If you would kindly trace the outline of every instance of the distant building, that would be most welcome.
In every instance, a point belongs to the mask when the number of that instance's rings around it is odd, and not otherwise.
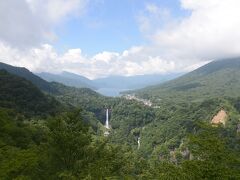
[[[128,94],[124,96],[125,99],[130,100],[135,100],[142,103],[146,106],[152,107],[150,106],[152,106],[152,102],[149,100],[139,98],[134,95]]]

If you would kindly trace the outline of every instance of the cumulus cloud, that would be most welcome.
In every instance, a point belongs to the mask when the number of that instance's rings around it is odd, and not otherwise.
[[[84,8],[89,0],[16,0],[4,0],[0,2],[0,40],[11,45],[12,46],[20,48],[35,46],[45,42],[50,42],[57,38],[53,30],[55,26],[62,22],[69,17],[75,15],[80,15],[80,13],[84,12]]]
[[[170,72],[175,70],[175,63],[172,61],[168,61],[164,60],[159,57],[151,57],[145,52],[143,47],[134,47],[121,53],[111,52],[105,52],[99,53],[90,57],[87,56],[82,53],[81,49],[70,49],[66,52],[62,54],[58,54],[54,48],[50,44],[45,44],[38,48],[32,48],[28,51],[24,52],[16,48],[13,48],[2,43],[0,43],[0,59],[2,62],[9,63],[16,66],[25,67],[35,72],[49,72],[58,73],[62,71],[67,71],[83,75],[91,78],[104,77],[110,75],[127,75],[127,76],[139,74],[159,73],[163,73]]]
[[[189,13],[190,15],[175,19],[171,16],[171,10],[160,7],[156,4],[146,4],[145,8],[138,18],[139,27],[144,36],[149,38],[150,42],[144,46],[141,45],[130,48],[122,52],[110,52],[108,51],[100,52],[90,57],[82,52],[81,47],[76,49],[70,49],[60,55],[52,46],[48,44],[32,47],[25,51],[19,50],[18,45],[33,44],[43,42],[43,37],[47,38],[55,36],[51,29],[54,24],[58,24],[61,20],[73,15],[85,6],[86,1],[82,0],[50,0],[45,4],[40,4],[41,0],[36,0],[16,1],[10,0],[0,2],[0,59],[5,62],[13,65],[24,66],[35,72],[39,72],[43,71],[52,72],[68,71],[84,75],[91,78],[101,77],[111,75],[128,75],[179,72],[190,71],[210,61],[215,59],[233,56],[240,56],[240,21],[239,0],[181,0],[181,8]],[[10,7],[16,7],[16,5],[22,10],[16,12]],[[40,14],[41,10],[45,14]],[[12,48],[12,44],[17,45]],[[12,20],[15,19],[14,24]]]
[[[162,29],[158,29],[155,34],[151,37],[153,42],[156,46],[164,51],[164,54],[172,54],[175,58],[182,59],[188,59],[209,60],[232,56],[240,56],[240,19],[237,17],[240,17],[240,12],[238,7],[240,7],[240,1],[236,0],[181,0],[182,8],[191,12],[190,16],[184,18],[178,23],[173,26],[168,26]]]

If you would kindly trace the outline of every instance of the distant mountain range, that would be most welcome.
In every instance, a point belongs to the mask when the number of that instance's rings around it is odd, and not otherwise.
[[[93,80],[94,84],[101,88],[110,88],[129,89],[136,89],[141,88],[152,85],[162,83],[180,76],[181,75],[183,75],[180,73],[176,73],[172,74],[152,74],[146,75],[126,76],[111,76],[104,78],[97,79]]]
[[[201,101],[207,98],[227,96],[230,97],[235,97],[240,96],[239,90],[240,88],[240,58],[230,58],[226,59],[213,61],[191,72],[179,77],[182,74],[152,75],[143,75],[124,77],[126,76],[113,76],[92,80],[79,75],[67,72],[63,72],[59,74],[41,73],[37,76],[25,68],[15,67],[0,62],[0,69],[4,69],[11,73],[24,78],[30,81],[43,91],[50,93],[58,93],[59,90],[54,83],[48,83],[53,81],[61,83],[65,85],[81,88],[89,88],[99,92],[102,88],[109,89],[116,89],[120,91],[129,90],[127,89],[133,90],[126,93],[133,93],[144,98],[151,99],[163,99],[167,100],[176,99],[182,99],[192,101]],[[111,94],[108,91],[105,95]]]
[[[46,73],[46,72],[39,73],[35,74],[40,77],[49,82],[58,82],[63,84],[69,86],[80,88],[86,88],[97,89],[97,88],[91,80],[83,76],[78,75],[73,73],[70,73],[65,71],[59,74]]]
[[[111,95],[112,91],[116,91],[118,92],[131,89],[136,89],[141,88],[152,85],[161,83],[175,78],[180,76],[181,74],[179,73],[162,75],[162,74],[141,75],[131,76],[110,76],[108,77],[91,80],[83,76],[67,72],[63,72],[59,74],[54,74],[42,72],[42,73],[35,74],[47,81],[51,82],[55,81],[63,84],[69,86],[80,88],[84,88],[84,87],[99,91],[105,95]],[[106,91],[101,91],[104,89]]]
[[[240,58],[230,58],[221,60],[213,61],[191,72],[176,79],[167,82],[162,84],[152,86],[139,90],[131,92],[136,94],[142,97],[153,99],[169,100],[174,99],[194,101],[201,101],[208,98],[221,97],[240,97]]]

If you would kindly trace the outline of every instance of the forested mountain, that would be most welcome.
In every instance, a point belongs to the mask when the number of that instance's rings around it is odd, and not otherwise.
[[[84,0],[0,0],[0,180],[240,180],[240,9],[240,0]]]
[[[201,101],[208,98],[219,97],[225,97],[223,96],[232,97],[239,97],[240,79],[240,58],[233,58],[231,59],[226,59],[214,61],[207,64],[200,68],[181,77],[171,81],[165,83],[160,85],[148,87],[138,91],[135,93],[141,96],[154,99],[171,100],[181,99],[185,100],[196,101]]]
[[[40,95],[41,93],[41,98],[39,98],[39,103],[34,102],[36,103],[31,107],[30,111],[34,109],[34,107],[44,102],[49,103],[45,97],[52,99],[56,98],[56,99],[60,102],[55,101],[58,105],[53,105],[53,107],[49,107],[47,103],[45,106],[37,108],[40,112],[45,110],[40,108],[44,108],[49,109],[49,111],[56,106],[61,106],[60,101],[66,108],[71,109],[80,108],[84,110],[83,114],[84,114],[86,121],[90,122],[90,124],[96,128],[99,121],[104,122],[105,116],[106,99],[109,99],[88,88],[77,88],[66,86],[62,84],[55,82],[48,82],[42,79],[31,72],[25,68],[16,67],[1,63],[0,66],[3,70],[3,71],[7,71],[9,76],[14,76],[17,80],[11,83],[6,80],[6,85],[10,85],[9,86],[9,89],[4,89],[4,93],[9,90],[9,92],[16,91],[13,86],[22,81],[26,81],[31,84],[31,87],[37,86],[34,88]],[[30,102],[35,100],[38,96],[31,99],[25,95],[33,96],[34,91],[31,91],[28,95],[25,91],[18,94],[18,95],[22,95],[21,101],[28,101]],[[14,98],[16,98],[16,94],[9,94],[8,97]],[[21,102],[21,106],[19,109],[23,109],[29,106],[24,107],[24,103]],[[70,77],[76,76],[72,74],[66,73],[64,74]],[[47,96],[43,95],[43,93],[50,94]],[[3,95],[2,97],[4,99],[6,99]],[[13,89],[10,89],[12,85]],[[8,102],[8,99],[5,101]],[[35,88],[37,87],[40,89]]]
[[[153,104],[152,107],[145,107],[149,112],[153,111],[154,118],[148,118],[149,121],[138,125],[134,128],[127,127],[122,129],[122,133],[125,129],[129,129],[128,133],[124,132],[126,139],[135,139],[135,146],[136,144],[136,138],[141,136],[141,142],[145,145],[139,149],[145,153],[154,155],[164,153],[163,157],[167,154],[169,155],[170,151],[175,152],[179,150],[183,145],[188,133],[193,133],[196,125],[201,122],[210,123],[212,118],[222,109],[228,114],[228,120],[225,126],[229,128],[231,132],[235,133],[239,123],[239,99],[240,95],[239,91],[240,85],[240,58],[234,58],[232,59],[227,59],[214,61],[196,70],[176,79],[157,86],[148,87],[137,91],[129,92],[135,94],[136,96],[151,100]]]
[[[23,78],[11,74],[4,70],[0,70],[0,107],[8,108],[12,109],[16,109],[17,111],[29,116],[44,115],[53,115],[61,111],[61,104],[58,102],[52,97],[45,95],[33,84],[29,81]]]
[[[240,179],[240,161],[239,157],[240,145],[239,141],[240,125],[240,97],[236,91],[237,85],[222,85],[234,79],[231,73],[238,74],[238,60],[229,60],[230,65],[225,61],[219,61],[211,63],[187,75],[159,86],[155,92],[155,87],[145,90],[141,90],[139,94],[152,101],[152,105],[146,105],[142,99],[135,98],[131,99],[123,97],[113,98],[102,96],[91,89],[70,87],[54,82],[47,84],[57,92],[47,94],[44,89],[38,89],[32,82],[3,70],[0,70],[0,177],[4,179],[177,179]],[[186,92],[175,88],[197,82],[204,83],[204,86],[192,88],[185,88]],[[106,107],[109,111],[110,130],[104,127],[106,116]],[[213,120],[220,112],[224,112],[224,117],[216,124],[212,124]],[[220,85],[225,94],[216,93],[219,86],[212,86],[213,83]],[[103,136],[106,131],[110,132],[108,136]],[[227,93],[227,87],[232,93]],[[157,92],[163,92],[163,96]],[[160,90],[163,86],[165,91]],[[174,96],[173,92],[179,93]],[[220,79],[216,82],[216,77]]]
[[[103,124],[105,123],[105,112],[106,108],[110,106],[109,104],[110,104],[112,98],[110,98],[103,96],[96,92],[88,88],[76,88],[63,85],[63,84],[52,82],[52,86],[57,89],[59,93],[55,94],[53,94],[54,97],[63,104],[70,109],[75,108],[80,108],[85,111],[86,118],[91,124],[93,127],[94,125],[95,129],[99,121]],[[87,117],[90,116],[92,117]]]
[[[115,130],[112,135],[113,139],[119,142],[124,141],[137,146],[137,139],[141,138],[141,146],[139,150],[144,155],[154,157],[158,159],[167,159],[170,161],[178,162],[176,156],[183,158],[187,158],[183,154],[189,150],[186,149],[188,142],[188,134],[194,134],[200,123],[211,124],[212,117],[222,110],[226,112],[227,116],[225,128],[229,135],[238,138],[236,135],[240,122],[239,110],[240,66],[240,58],[221,60],[212,62],[192,72],[181,77],[158,86],[153,86],[137,91],[133,91],[137,97],[141,97],[152,101],[152,106],[145,106],[143,110],[138,110],[137,105],[133,106],[134,100],[128,106],[126,102],[119,106],[114,107],[112,113],[114,117],[112,119]],[[237,144],[231,144],[232,147]],[[119,136],[123,139],[118,139]]]
[[[31,72],[27,69],[23,67],[17,67],[6,64],[0,62],[0,69],[4,69],[10,73],[24,78],[30,81],[40,89],[46,92],[51,93],[57,93],[57,90],[52,87],[51,84],[37,76]]]
[[[37,75],[45,80],[49,82],[58,82],[63,84],[69,86],[80,88],[86,88],[97,89],[97,88],[93,82],[89,79],[86,78],[86,77],[71,73],[67,72],[63,72],[59,74],[54,74],[43,72],[42,73],[38,73]]]
[[[130,166],[130,161],[125,157],[124,153],[132,153],[127,151],[122,147],[108,143],[100,134],[96,136],[96,131],[92,129],[91,122],[96,120],[94,116],[85,110],[75,110],[81,105],[72,104],[64,106],[49,95],[46,95],[31,82],[23,78],[10,73],[5,70],[0,70],[0,165],[0,179],[83,179],[89,177],[96,179],[107,177],[124,176],[130,173],[131,169],[125,169],[126,165]],[[86,89],[79,89],[79,90],[53,82],[53,86],[62,90],[56,95],[68,97],[68,92],[78,91],[78,98],[85,97],[92,97],[92,99],[100,97],[96,92]]]

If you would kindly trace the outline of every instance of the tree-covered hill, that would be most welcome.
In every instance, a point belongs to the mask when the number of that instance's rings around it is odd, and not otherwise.
[[[159,101],[173,100],[174,101],[182,100],[195,101],[201,101],[205,99],[216,97],[237,97],[240,95],[239,91],[240,87],[240,58],[233,58],[231,59],[226,59],[214,61],[199,68],[181,77],[171,81],[165,83],[160,85],[148,87],[144,89],[134,92],[138,95],[146,98],[150,98]]]
[[[66,109],[64,110],[72,110],[78,108],[84,109],[83,115],[84,113],[86,121],[88,121],[96,129],[97,125],[99,121],[104,123],[105,119],[105,109],[109,103],[107,102],[112,98],[109,98],[102,96],[96,92],[88,88],[77,88],[63,85],[63,84],[55,82],[48,82],[42,79],[25,68],[16,67],[2,63],[0,63],[0,70],[6,71],[16,78],[22,79],[23,78],[27,80],[32,86],[36,86],[35,89],[41,94],[43,98],[40,98],[39,103],[34,103],[37,104],[32,107],[33,109],[39,104],[44,102],[48,103],[43,93],[50,99],[53,97],[57,99],[59,102],[55,101],[60,106],[64,105]],[[28,97],[25,97],[24,91],[21,99],[27,101],[31,102]],[[46,105],[45,108],[50,110],[57,107],[54,104],[52,108]],[[24,107],[21,103],[21,107],[17,109],[22,110],[29,107]],[[9,95],[12,101],[17,96],[13,95]],[[42,106],[38,108],[38,112],[44,111]],[[10,103],[8,99],[2,97],[6,102]],[[6,82],[6,85],[14,85],[14,84]],[[21,80],[16,80],[15,83],[20,83]],[[28,94],[30,97],[31,92]]]
[[[55,114],[60,111],[61,107],[62,107],[60,103],[56,101],[53,97],[48,96],[44,94],[33,84],[29,81],[23,78],[11,74],[4,70],[0,70],[0,107],[8,108],[17,110],[17,111],[29,116],[44,115],[51,115]]]
[[[7,71],[12,74],[19,76],[26,79],[30,81],[36,86],[43,91],[47,92],[48,93],[57,93],[57,91],[53,86],[52,88],[51,84],[37,76],[31,72],[27,69],[23,67],[17,67],[13,66],[3,63],[0,62],[0,69],[3,69]]]
[[[228,116],[225,127],[231,132],[236,134],[236,130],[240,124],[239,117],[239,99],[240,95],[239,91],[240,87],[240,58],[235,58],[231,59],[226,59],[212,62],[200,68],[181,77],[158,86],[149,87],[138,91],[131,92],[146,99],[150,99],[153,103],[153,107],[146,107],[141,111],[137,113],[136,118],[130,116],[131,113],[137,110],[136,105],[134,108],[130,108],[123,104],[122,106],[118,106],[118,113],[126,113],[120,119],[119,128],[114,132],[121,134],[122,138],[124,137],[136,147],[137,143],[137,138],[141,136],[141,143],[142,145],[139,150],[145,155],[149,155],[163,158],[170,158],[170,153],[181,151],[180,149],[184,149],[186,137],[190,134],[194,133],[197,124],[203,122],[210,124],[212,119],[221,109],[225,110]],[[145,113],[145,117],[150,112],[154,113],[152,117],[148,119],[147,123],[141,124],[140,123],[144,116],[140,118],[138,117],[142,112]],[[135,127],[130,127],[131,122],[137,122]]]
[[[223,84],[233,78],[228,71],[237,73],[237,64],[225,68],[225,64],[219,61],[220,65],[209,68],[206,66],[189,74],[192,78],[188,79],[189,75],[165,84],[160,88],[171,88],[172,92],[162,97],[157,94],[148,94],[154,101],[153,106],[147,106],[135,99],[115,98],[110,98],[102,96],[88,88],[75,88],[56,83],[48,83],[58,92],[48,95],[39,89],[31,82],[21,77],[11,74],[4,70],[0,70],[0,177],[4,179],[174,179],[178,180],[187,179],[240,179],[240,160],[238,155],[240,150],[239,136],[240,130],[240,98],[237,97],[237,93],[232,96],[226,93],[224,96],[214,95],[215,89],[211,91],[205,86],[215,83],[213,76],[226,78],[218,82]],[[212,125],[211,120],[221,109],[226,112],[225,124]],[[109,108],[110,116],[109,122],[111,127],[109,136],[103,136],[106,108]],[[200,91],[193,92],[186,83],[200,83],[201,79],[205,84]],[[235,90],[236,85],[224,86],[224,92],[231,87]],[[177,89],[186,82],[185,91]],[[58,109],[62,103],[64,107],[61,113]],[[181,83],[176,86],[174,82],[180,79]],[[222,76],[224,72],[228,72],[228,77]],[[174,97],[173,92],[181,93]],[[208,96],[203,94],[203,92],[209,92]],[[46,119],[46,115],[53,115]],[[51,96],[59,101],[54,100]]]

